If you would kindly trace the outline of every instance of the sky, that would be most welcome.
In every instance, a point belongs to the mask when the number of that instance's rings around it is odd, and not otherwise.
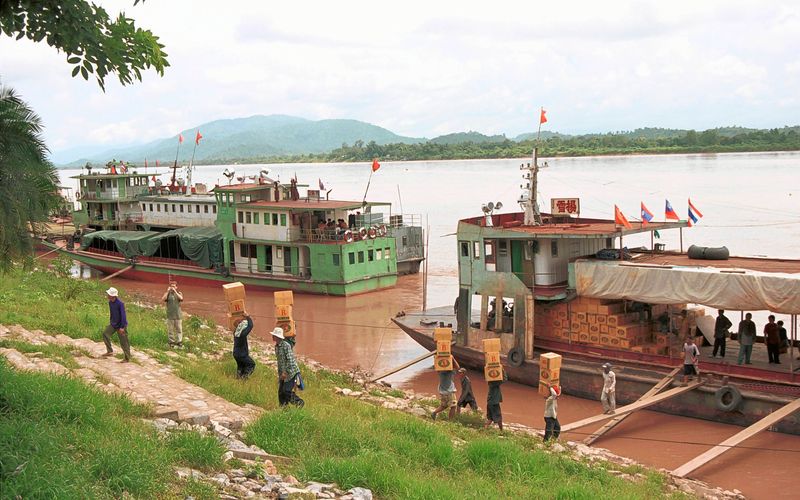
[[[503,1],[305,2],[150,0],[134,7],[133,0],[100,2],[113,16],[121,10],[160,37],[171,65],[163,78],[151,70],[136,85],[122,86],[111,76],[104,92],[94,82],[71,78],[66,56],[45,44],[0,37],[0,83],[14,88],[44,120],[46,142],[56,156],[148,142],[212,120],[264,114],[286,114],[310,119],[347,118],[370,122],[405,136],[428,137],[469,130],[511,136],[536,130],[539,106],[546,108],[549,120],[543,129],[569,133],[605,132],[650,127],[703,129],[731,125],[760,128],[800,125],[800,1],[753,0],[507,2]]]

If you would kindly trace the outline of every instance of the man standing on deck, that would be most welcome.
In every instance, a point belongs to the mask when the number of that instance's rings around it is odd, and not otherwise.
[[[103,332],[103,339],[107,349],[107,353],[102,356],[108,357],[113,355],[113,350],[111,342],[111,336],[115,332],[117,332],[124,355],[123,362],[129,362],[131,357],[130,346],[126,329],[128,325],[124,303],[118,298],[118,289],[111,287],[106,291],[110,313],[110,322]]]
[[[457,405],[457,413],[460,413],[461,409],[470,406],[473,411],[478,411],[478,406],[473,391],[470,380],[466,373],[466,369],[460,368],[458,372],[461,384],[461,395],[459,398]]]
[[[726,341],[729,329],[732,325],[731,321],[724,315],[724,310],[719,309],[718,312],[718,316],[715,322],[714,339],[714,345],[711,357],[716,358],[718,350],[720,351],[720,357],[724,359],[726,350]]]
[[[457,401],[455,396],[456,392],[456,387],[454,381],[454,375],[461,368],[456,360],[451,355],[453,368],[452,370],[437,372],[439,377],[439,383],[438,390],[440,397],[440,405],[431,413],[431,418],[435,420],[437,415],[443,411],[448,409],[448,418],[452,420],[456,414]]]
[[[277,370],[279,378],[278,393],[279,406],[284,407],[291,403],[292,404],[300,407],[304,406],[304,401],[296,395],[294,391],[300,371],[291,345],[285,340],[283,329],[279,327],[275,327],[271,333],[275,344],[275,351],[277,362]]]
[[[780,342],[779,328],[775,321],[775,315],[768,315],[768,322],[765,326],[763,331],[769,359],[769,363],[780,364],[779,356],[780,350]]]
[[[177,282],[170,281],[169,287],[162,297],[162,301],[166,302],[167,316],[167,322],[168,342],[170,347],[182,348],[182,313],[180,304],[183,300],[183,294],[177,290]]]
[[[606,363],[602,366],[603,370],[603,375],[604,383],[601,396],[601,402],[604,410],[604,414],[611,414],[615,413],[616,404],[615,397],[615,392],[616,380],[615,373],[611,370],[612,366],[610,363]]]
[[[691,337],[687,336],[683,347],[684,353],[684,363],[683,386],[686,386],[689,378],[698,375],[697,369],[698,357],[700,353],[698,348]]]
[[[755,339],[756,331],[755,325],[751,318],[752,318],[752,313],[747,313],[744,320],[740,321],[738,328],[738,340],[740,344],[740,348],[738,356],[738,364],[741,365],[744,359],[745,364],[751,364],[751,357],[753,344]]]

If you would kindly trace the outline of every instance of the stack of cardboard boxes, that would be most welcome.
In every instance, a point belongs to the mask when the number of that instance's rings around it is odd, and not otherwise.
[[[453,365],[451,349],[452,337],[452,330],[448,327],[437,327],[434,331],[434,339],[436,342],[436,352],[434,358],[434,366],[436,371],[448,371],[453,370]]]
[[[282,328],[285,337],[294,337],[296,334],[295,322],[293,318],[293,291],[279,291],[274,293],[275,314],[276,322],[276,327]]]
[[[228,306],[227,320],[229,330],[234,330],[240,321],[244,319],[245,305],[245,288],[241,281],[222,285],[223,290]]]
[[[500,360],[500,356],[501,342],[499,338],[490,338],[483,340],[484,351],[485,355],[485,367],[484,371],[485,379],[487,382],[503,380],[503,369]]]
[[[549,385],[560,386],[560,372],[562,357],[561,355],[554,353],[544,353],[540,355],[539,395],[550,396]]]

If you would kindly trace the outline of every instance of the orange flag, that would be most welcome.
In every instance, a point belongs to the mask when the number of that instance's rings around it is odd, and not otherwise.
[[[196,145],[199,145],[200,139],[201,139],[204,137],[200,134],[199,129],[198,129],[196,133],[196,140],[195,138]]]
[[[614,208],[615,214],[615,224],[623,226],[628,229],[632,229],[631,225],[627,219],[615,204]]]
[[[374,158],[372,164],[372,172],[376,172],[380,167],[380,163],[378,162],[377,158]]]
[[[547,111],[542,108],[541,107],[540,116],[540,124],[543,124],[547,122],[546,112]]]

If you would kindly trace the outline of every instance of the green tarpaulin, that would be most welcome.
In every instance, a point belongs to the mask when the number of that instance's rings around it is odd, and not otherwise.
[[[216,228],[208,227],[186,227],[165,232],[145,231],[99,231],[82,236],[81,248],[85,249],[91,246],[94,241],[113,242],[120,253],[127,258],[139,256],[147,256],[176,257],[171,255],[158,255],[164,241],[170,238],[176,238],[180,246],[181,251],[192,261],[207,269],[223,262],[222,235]]]

